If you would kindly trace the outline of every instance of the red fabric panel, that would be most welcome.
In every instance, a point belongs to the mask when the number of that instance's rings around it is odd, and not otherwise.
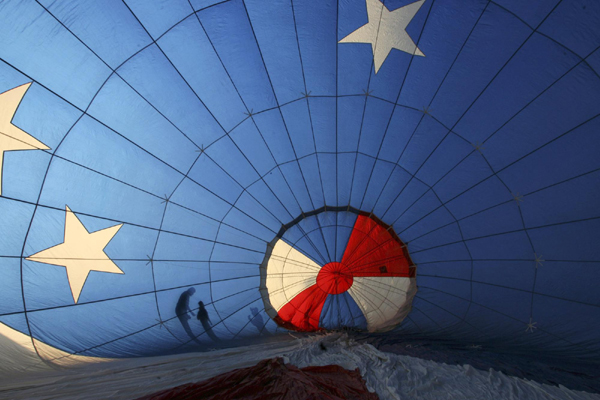
[[[137,400],[190,400],[194,399],[217,400],[307,400],[375,400],[379,399],[378,395],[369,392],[358,370],[350,371],[336,365],[317,367],[308,367],[300,369],[292,365],[284,364],[281,358],[260,361],[255,367],[234,370],[198,383],[190,383],[143,397]]]
[[[414,277],[415,269],[410,267],[410,262],[406,250],[401,242],[388,231],[383,225],[366,215],[359,215],[354,226],[341,262],[350,269],[353,277]]]
[[[315,284],[302,291],[286,304],[278,311],[278,317],[285,322],[293,324],[295,330],[304,331],[313,331],[320,330],[319,325],[319,321],[321,312],[328,294],[322,290],[319,286]]]
[[[329,294],[339,294],[348,290],[353,285],[353,277],[348,267],[341,263],[335,262],[331,262],[322,267],[317,277],[317,285],[325,292]]]

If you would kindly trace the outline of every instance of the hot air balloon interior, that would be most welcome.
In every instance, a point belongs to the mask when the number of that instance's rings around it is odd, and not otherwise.
[[[600,399],[600,1],[594,0],[0,0],[0,398],[20,399],[175,398],[188,390],[209,398],[320,398],[515,398]],[[272,376],[288,376],[289,393],[271,381]],[[231,385],[232,380],[254,378],[249,387]]]

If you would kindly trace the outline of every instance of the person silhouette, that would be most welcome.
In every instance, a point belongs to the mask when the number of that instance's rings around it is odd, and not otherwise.
[[[219,342],[220,340],[215,334],[212,329],[212,322],[204,305],[203,301],[199,301],[198,305],[198,309],[197,318],[201,323],[205,331],[210,338],[215,342]]]
[[[192,318],[187,314],[190,313],[194,316],[194,312],[190,309],[189,305],[190,297],[194,295],[196,291],[195,288],[191,287],[182,293],[179,298],[175,308],[175,312],[177,316],[185,331],[191,339],[199,344],[202,344],[193,333],[190,326],[188,321]]]
[[[263,331],[265,324],[262,315],[261,316],[259,312],[257,307],[251,307],[250,309],[252,313],[252,315],[248,315],[247,317],[250,322],[258,329],[259,333],[263,333]]]

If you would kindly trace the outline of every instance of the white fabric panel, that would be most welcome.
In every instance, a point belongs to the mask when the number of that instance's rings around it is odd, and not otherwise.
[[[416,292],[416,279],[403,277],[354,277],[354,281],[352,286],[348,291],[360,308],[366,318],[369,332],[384,331],[391,329],[402,321],[407,316],[410,311],[413,298]]]
[[[315,284],[317,276],[321,266],[311,259],[299,251],[295,249],[283,240],[279,239],[275,244],[267,265],[267,272],[266,285],[269,295],[269,299],[273,307],[278,311],[289,301],[302,291]]]

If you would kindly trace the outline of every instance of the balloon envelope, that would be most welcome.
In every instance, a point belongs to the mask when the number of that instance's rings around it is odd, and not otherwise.
[[[98,357],[129,357],[240,345],[245,340],[263,340],[295,327],[277,321],[279,309],[292,302],[297,290],[276,305],[267,292],[293,286],[297,268],[280,270],[281,285],[269,285],[267,265],[274,245],[287,246],[286,261],[303,258],[312,271],[300,281],[311,309],[293,308],[312,329],[386,330],[391,341],[408,335],[550,352],[570,357],[597,357],[600,351],[599,233],[600,157],[600,3],[591,0],[503,1],[366,0],[312,1],[205,0],[62,2],[9,0],[0,4],[0,184],[0,323],[64,354]],[[355,231],[372,232],[359,226],[361,217],[374,225],[387,245],[364,251],[350,244]],[[370,262],[347,261],[355,249]],[[372,275],[358,276],[356,264]],[[389,265],[404,260],[397,271]]]

